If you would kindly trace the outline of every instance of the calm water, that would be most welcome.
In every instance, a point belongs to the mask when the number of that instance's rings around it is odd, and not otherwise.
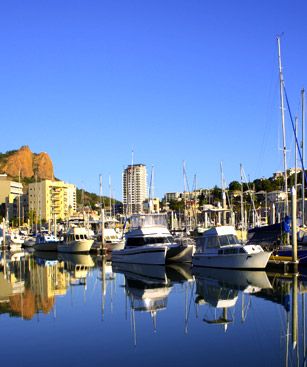
[[[246,272],[193,269],[176,265],[172,267],[117,265],[89,255],[58,255],[46,254],[39,257],[23,253],[12,255],[1,255],[0,276],[0,338],[1,364],[7,363],[11,366],[142,366],[159,366],[165,365],[188,366],[193,364],[211,366],[305,366],[304,306],[305,276],[283,277],[263,272]]]

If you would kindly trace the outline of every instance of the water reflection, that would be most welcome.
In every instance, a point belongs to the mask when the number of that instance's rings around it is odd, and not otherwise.
[[[32,319],[35,314],[42,313],[47,314],[51,312],[55,305],[55,297],[66,295],[69,286],[78,285],[86,286],[86,280],[90,269],[94,267],[94,261],[90,255],[60,254],[44,252],[40,253],[37,251],[33,257],[29,253],[22,251],[12,253],[8,252],[1,253],[0,280],[0,313],[7,313],[11,316],[19,316],[25,319]]]
[[[141,362],[144,348],[150,351],[157,350],[157,355],[150,365],[154,365],[166,357],[168,351],[163,349],[167,343],[176,340],[178,347],[186,351],[173,362],[177,365],[187,365],[190,358],[206,358],[207,364],[253,365],[266,364],[289,366],[306,366],[306,344],[305,293],[307,289],[307,278],[305,274],[281,274],[261,272],[198,268],[192,268],[188,265],[152,266],[146,265],[112,264],[110,259],[88,255],[41,253],[30,254],[24,251],[0,253],[0,315],[0,325],[10,325],[17,320],[19,330],[24,331],[25,320],[40,319],[40,326],[32,331],[32,342],[39,343],[41,324],[47,326],[48,314],[61,340],[63,330],[71,330],[71,335],[83,329],[89,339],[87,354],[81,352],[86,347],[75,339],[81,366],[88,356],[97,357],[101,340],[111,348],[117,346],[116,341],[120,339],[124,355],[134,363]],[[244,342],[247,352],[230,358],[232,346]],[[220,344],[225,350],[224,360],[214,348]],[[0,340],[3,346],[8,346],[5,336],[0,334]],[[254,361],[249,361],[251,350],[255,351]],[[54,336],[49,325],[47,335]]]
[[[265,272],[259,271],[248,271],[230,270],[207,268],[192,268],[196,279],[196,294],[195,303],[198,305],[210,306],[205,309],[203,321],[208,324],[222,325],[226,332],[228,324],[233,323],[233,317],[228,315],[228,313],[237,303],[240,291],[250,294],[254,294],[262,289],[271,289],[272,287],[270,282]],[[210,312],[213,308],[215,312]]]

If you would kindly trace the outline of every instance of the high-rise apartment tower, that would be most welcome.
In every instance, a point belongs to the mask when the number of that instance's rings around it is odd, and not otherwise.
[[[146,166],[142,164],[137,164],[133,165],[130,165],[124,170],[123,175],[123,197],[124,211],[126,214],[139,213],[143,213],[143,204],[147,196],[147,173]]]

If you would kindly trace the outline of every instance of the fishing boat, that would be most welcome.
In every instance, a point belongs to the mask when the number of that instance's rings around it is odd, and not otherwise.
[[[244,245],[237,239],[235,228],[231,226],[220,226],[218,227],[213,227],[204,232],[202,236],[196,240],[196,251],[192,259],[193,266],[199,266],[219,268],[246,269],[264,269],[266,266],[272,252],[265,252],[260,245]]]
[[[94,240],[89,238],[87,229],[83,227],[71,227],[64,236],[64,241],[58,244],[58,252],[73,253],[84,253],[89,252],[91,248],[94,241]]]
[[[167,262],[191,262],[194,246],[190,245],[180,244],[175,241],[167,228],[166,216],[159,214],[139,214],[131,216],[131,225],[130,229],[125,236],[125,245],[124,249],[112,252],[112,261],[117,262],[164,265]]]

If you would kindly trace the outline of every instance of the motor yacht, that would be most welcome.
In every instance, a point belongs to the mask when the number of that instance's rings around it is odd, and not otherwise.
[[[213,227],[204,232],[202,236],[197,239],[196,244],[196,251],[192,259],[193,266],[200,266],[220,268],[247,269],[264,269],[266,266],[272,252],[265,252],[260,245],[244,245],[237,239],[235,228],[231,226],[220,226],[218,227]]]
[[[94,241],[94,240],[89,238],[87,229],[83,227],[71,227],[64,236],[64,241],[58,244],[58,252],[73,253],[80,253],[78,252],[84,253],[89,252],[91,248]]]
[[[115,219],[111,218],[106,218],[104,221],[104,231],[103,236],[104,238],[103,245],[107,251],[120,250],[124,248],[124,240],[121,233],[117,231],[116,224],[119,222]],[[102,235],[101,230],[100,230],[93,245],[93,248],[99,249],[101,247],[102,243]]]
[[[140,214],[131,216],[130,225],[130,229],[125,236],[125,245],[124,249],[112,252],[112,261],[118,262],[162,265],[168,262],[191,262],[194,246],[192,245],[181,244],[176,242],[171,235],[167,227],[166,215],[158,214]]]

